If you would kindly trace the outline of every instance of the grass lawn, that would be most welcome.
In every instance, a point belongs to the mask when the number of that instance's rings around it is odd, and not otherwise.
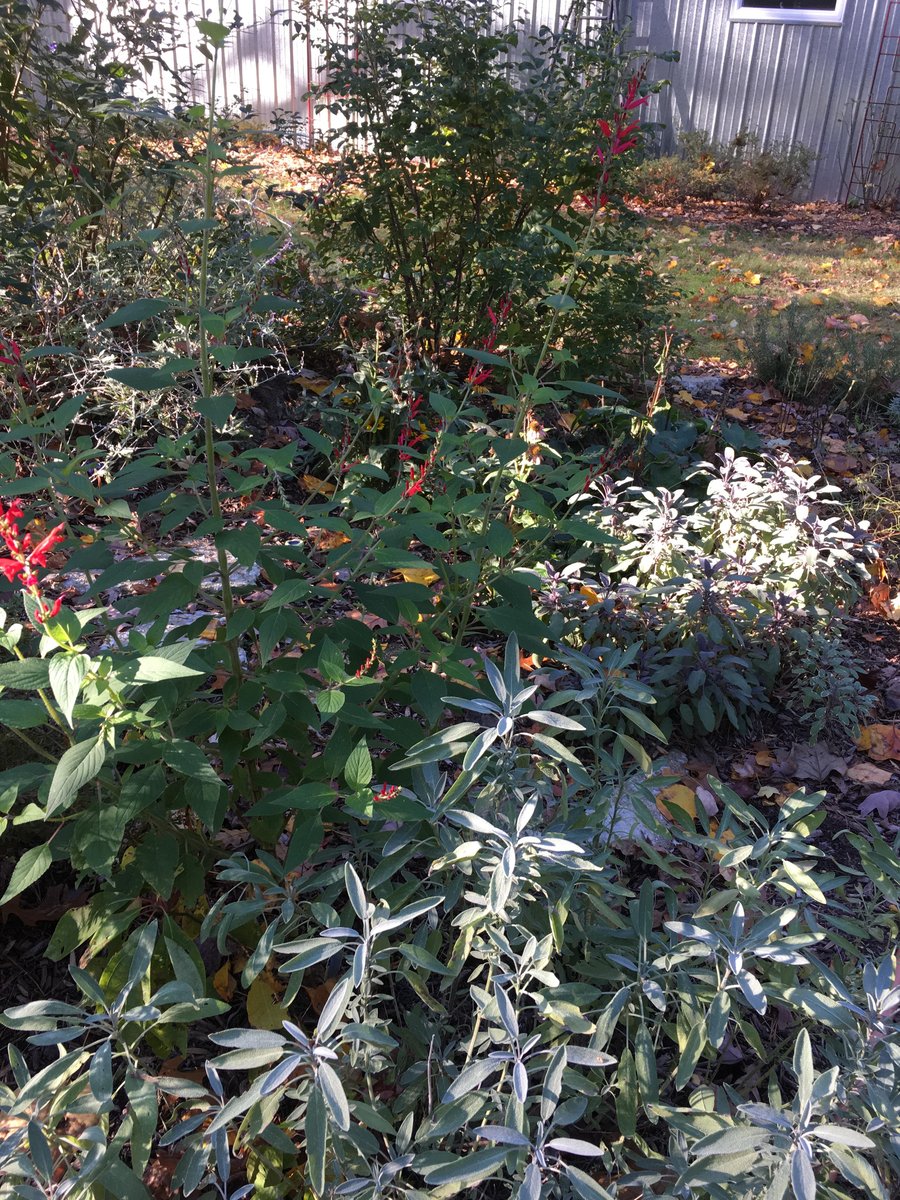
[[[832,206],[795,206],[779,217],[757,217],[734,206],[699,205],[690,211],[647,211],[647,235],[658,252],[659,269],[672,285],[672,316],[677,329],[688,339],[687,354],[692,359],[719,359],[745,367],[750,366],[746,335],[752,334],[755,317],[763,309],[774,313],[796,302],[807,315],[811,331],[828,331],[827,319],[843,321],[861,314],[869,323],[850,321],[865,329],[866,335],[896,344],[900,338],[900,238],[892,218],[836,211]]]

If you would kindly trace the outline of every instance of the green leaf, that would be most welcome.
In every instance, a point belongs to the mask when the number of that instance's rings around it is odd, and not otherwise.
[[[223,394],[206,397],[200,397],[195,400],[195,405],[202,417],[210,421],[214,428],[220,431],[224,429],[235,408],[236,402],[236,396]]]
[[[117,673],[124,679],[131,683],[148,684],[189,677],[201,677],[206,673],[159,655],[144,655],[138,657],[134,663],[118,669]]]
[[[107,746],[102,733],[93,738],[70,747],[63,755],[56,767],[51,783],[47,802],[46,813],[48,817],[70,806],[76,798],[80,789],[100,772],[107,755]]]
[[[373,769],[371,757],[365,740],[361,740],[351,752],[344,767],[344,777],[349,787],[354,791],[358,790],[367,786],[373,777]]]
[[[52,852],[49,842],[39,846],[31,848],[20,857],[13,871],[8,887],[0,900],[0,904],[4,904],[18,895],[44,875],[52,863]]]
[[[826,897],[812,876],[802,869],[799,865],[788,860],[782,860],[781,867],[788,879],[801,891],[820,904],[826,904]]]
[[[340,1130],[347,1131],[350,1127],[350,1113],[344,1089],[336,1072],[326,1062],[320,1061],[318,1065],[318,1083],[331,1114],[332,1118]]]
[[[573,309],[577,306],[577,302],[571,295],[565,294],[556,294],[545,297],[544,304],[557,312],[569,311]]]
[[[434,1188],[450,1185],[462,1184],[471,1186],[485,1179],[500,1169],[510,1149],[501,1147],[475,1152],[463,1157],[455,1157],[452,1161],[443,1163],[433,1168],[423,1168],[422,1172],[429,1186]]]
[[[98,326],[99,330],[116,328],[129,322],[146,320],[159,315],[167,310],[170,306],[170,302],[164,299],[148,298],[143,298],[128,304],[115,311]]]
[[[612,1200],[611,1194],[584,1171],[570,1164],[566,1164],[564,1169],[574,1192],[583,1200]]]
[[[142,391],[162,390],[174,386],[174,373],[172,369],[162,368],[131,367],[110,369],[106,375],[111,379],[135,390]]]
[[[13,688],[19,690],[33,690],[48,687],[50,679],[50,660],[38,659],[27,659],[7,662],[0,664],[0,686]]]
[[[39,727],[47,722],[49,718],[46,710],[42,704],[38,701],[2,699],[0,703],[0,725],[12,728],[25,730]]]
[[[638,1100],[638,1092],[635,1059],[630,1049],[625,1049],[620,1056],[616,1078],[616,1085],[618,1092],[616,1100],[616,1115],[618,1128],[625,1137],[630,1137],[635,1135]]]
[[[183,740],[174,740],[164,744],[164,761],[174,770],[197,781],[217,785],[221,782],[201,748],[193,743]]]
[[[707,1041],[707,1033],[705,1021],[701,1019],[693,1025],[689,1033],[680,1057],[675,1079],[675,1088],[680,1089],[686,1086],[691,1077]]]
[[[223,46],[227,40],[231,31],[230,27],[221,23],[215,22],[205,19],[197,19],[195,23],[198,30],[203,36],[208,41],[217,48]]]
[[[262,613],[288,605],[308,595],[311,589],[308,581],[300,578],[292,578],[279,583],[261,609]]]
[[[80,690],[82,681],[88,670],[91,661],[84,655],[79,653],[61,653],[53,656],[49,661],[49,680],[51,690],[59,708],[66,721],[72,726],[72,715]]]
[[[317,1195],[322,1195],[325,1188],[325,1168],[327,1129],[327,1120],[324,1101],[321,1091],[317,1088],[310,1093],[304,1125],[306,1144],[307,1168],[312,1188]]]

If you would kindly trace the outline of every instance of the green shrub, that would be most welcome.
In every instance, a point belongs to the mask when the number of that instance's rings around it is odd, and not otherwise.
[[[634,650],[630,672],[654,697],[657,721],[666,734],[676,729],[690,738],[711,733],[725,723],[742,730],[767,709],[797,637],[810,644],[807,631],[858,596],[874,552],[863,531],[848,525],[834,507],[835,487],[795,472],[789,462],[770,459],[755,464],[727,449],[717,464],[699,464],[689,472],[687,489],[628,487],[629,480],[597,479],[576,499],[579,515],[604,535],[599,552],[586,561],[587,572],[595,578],[584,595],[580,582],[562,589],[581,603],[558,632],[601,659],[610,648]],[[808,692],[806,708],[818,710],[826,703],[819,695],[819,667],[810,661],[803,685]],[[830,710],[824,721],[840,721]]]
[[[679,153],[655,158],[649,156],[631,170],[630,187],[660,203],[678,203],[690,198],[724,200],[735,199],[747,204],[755,211],[795,196],[807,182],[816,155],[800,143],[774,143],[764,147],[758,135],[743,129],[729,143],[717,143],[704,131],[684,132],[679,136]]]
[[[325,78],[316,93],[320,104],[340,119],[332,141],[339,151],[322,204],[309,209],[309,226],[351,279],[377,292],[379,303],[436,354],[448,346],[473,343],[487,328],[487,312],[509,302],[512,316],[505,334],[510,343],[532,343],[545,318],[538,305],[565,267],[587,205],[608,189],[612,198],[608,219],[597,223],[592,250],[582,261],[573,293],[578,299],[577,321],[593,335],[581,341],[583,371],[599,368],[605,375],[644,354],[664,314],[646,251],[630,216],[615,205],[615,186],[603,187],[597,171],[598,119],[608,117],[631,80],[642,81],[644,68],[612,25],[591,26],[590,37],[574,23],[557,35],[545,29],[527,34],[523,25],[497,28],[492,9],[480,0],[452,0],[438,4],[372,3],[358,9],[349,43],[331,37],[325,47]],[[564,313],[558,334],[570,331],[569,317]]]
[[[46,883],[79,881],[47,944],[41,996],[5,1007],[9,1068],[0,1081],[0,1196],[5,1200],[144,1200],[164,1193],[213,1199],[437,1200],[463,1193],[534,1200],[623,1200],[639,1193],[704,1200],[844,1200],[855,1192],[888,1200],[900,1179],[900,992],[896,976],[898,849],[873,827],[820,846],[824,798],[799,792],[766,809],[708,778],[694,817],[661,818],[650,761],[672,708],[666,678],[646,682],[640,640],[612,637],[629,605],[649,629],[648,652],[667,655],[684,631],[721,630],[723,653],[758,626],[768,640],[850,594],[864,551],[825,506],[832,493],[778,462],[698,464],[682,495],[617,485],[602,472],[593,433],[647,428],[613,391],[577,375],[579,346],[559,340],[601,215],[588,214],[544,304],[546,323],[534,343],[469,350],[470,374],[433,372],[429,389],[407,389],[418,367],[377,346],[303,413],[293,442],[260,445],[241,436],[233,371],[270,356],[269,315],[292,301],[265,291],[286,235],[255,247],[219,190],[228,147],[211,101],[202,154],[179,170],[203,180],[203,209],[159,237],[197,237],[189,271],[160,271],[144,293],[100,296],[83,341],[106,339],[106,375],[141,415],[160,393],[178,398],[190,427],[134,449],[129,464],[98,472],[97,447],[78,421],[82,394],[58,400],[77,348],[40,343],[26,318],[1,351],[12,415],[4,423],[0,569],[13,594],[0,617],[0,724],[19,750],[0,769],[5,919],[11,928]],[[202,49],[215,68],[230,27],[202,20]],[[573,417],[550,436],[539,418],[547,411]],[[616,565],[631,583],[617,589],[600,574]],[[630,110],[619,104],[614,123],[621,144]],[[709,566],[726,554],[747,578]],[[692,702],[704,731],[703,680]],[[190,521],[191,540],[169,536]]]

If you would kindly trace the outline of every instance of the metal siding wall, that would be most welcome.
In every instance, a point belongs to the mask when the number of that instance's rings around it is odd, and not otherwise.
[[[810,188],[811,199],[843,199],[849,165],[856,145],[860,108],[867,97],[888,0],[848,0],[843,26],[731,21],[732,0],[632,0],[633,45],[652,51],[679,49],[681,62],[657,64],[655,78],[670,78],[673,86],[655,102],[652,116],[671,126],[661,138],[664,149],[671,149],[680,130],[705,130],[719,140],[729,140],[743,128],[757,132],[768,142],[799,140],[818,153]]]
[[[678,131],[703,129],[719,140],[728,140],[744,127],[757,132],[770,142],[797,139],[818,152],[810,193],[813,198],[841,199],[858,134],[860,110],[867,97],[887,0],[848,0],[843,27],[731,21],[732,0],[630,0],[634,46],[652,51],[681,50],[681,62],[656,64],[656,78],[669,77],[673,85],[656,99],[651,115],[668,127],[662,137],[662,147],[672,149]],[[304,0],[237,0],[227,11],[240,17],[240,25],[226,52],[220,94],[226,102],[249,104],[260,123],[269,123],[276,108],[310,116],[303,95],[320,77],[322,62],[318,44],[328,31],[321,23],[309,25]],[[177,70],[195,70],[197,99],[205,94],[209,66],[196,52],[190,0],[167,0],[177,37],[169,60]],[[535,30],[545,24],[558,29],[565,16],[569,0],[495,0],[502,21],[521,13]],[[328,27],[341,37],[353,25],[353,0],[327,0]],[[144,81],[147,92],[167,93],[166,74],[156,70]],[[315,116],[310,134],[327,134],[335,118],[326,111]],[[586,19],[595,18],[608,10],[607,0],[592,0]],[[81,0],[67,0],[68,11],[78,12]]]

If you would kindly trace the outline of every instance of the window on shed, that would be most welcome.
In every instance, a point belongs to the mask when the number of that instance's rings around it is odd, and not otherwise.
[[[847,0],[734,0],[732,20],[825,24],[841,24]]]
[[[785,0],[763,3],[758,0],[740,0],[740,6],[745,9],[781,9],[835,12],[838,5],[838,0]]]

